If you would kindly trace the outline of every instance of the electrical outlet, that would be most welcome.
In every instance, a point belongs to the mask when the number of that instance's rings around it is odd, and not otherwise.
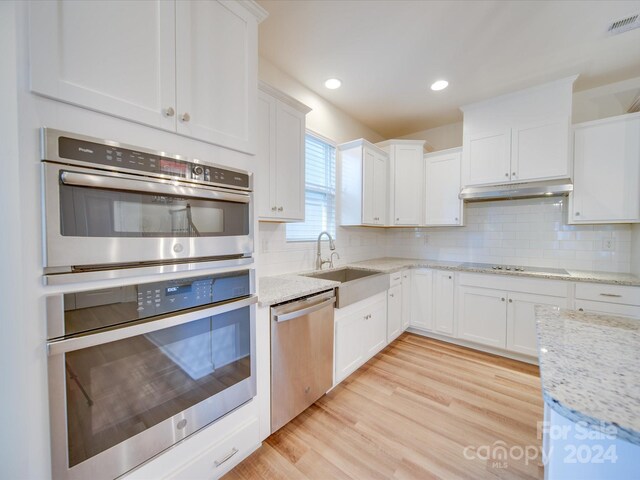
[[[609,251],[613,250],[614,248],[614,240],[612,239],[603,239],[602,244],[602,250]]]

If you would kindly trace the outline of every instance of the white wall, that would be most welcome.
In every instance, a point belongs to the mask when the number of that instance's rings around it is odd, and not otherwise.
[[[427,149],[429,151],[437,151],[451,148],[460,147],[462,144],[463,121],[451,124],[445,125],[417,132],[400,137],[400,138],[407,139],[425,140],[428,142]]]
[[[631,273],[635,274],[636,276],[640,276],[640,224],[633,224],[631,231]]]
[[[373,143],[385,140],[383,136],[354,119],[346,113],[303,85],[298,81],[265,59],[260,56],[259,63],[259,79],[282,91],[313,109],[306,117],[307,128],[327,138],[331,139],[337,143],[341,143],[358,138],[364,138]]]
[[[358,138],[364,138],[372,142],[384,140],[382,136],[370,129],[307,88],[266,60],[261,57],[259,72],[260,79],[309,106],[312,110],[306,117],[307,128],[339,144],[346,141]],[[265,276],[314,269],[316,256],[316,242],[286,242],[286,225],[281,223],[260,222],[258,232],[258,242],[256,247],[259,276]],[[341,258],[335,264],[341,264],[385,255],[385,230],[375,228],[337,227],[336,248]],[[329,254],[326,236],[322,244],[323,259]]]
[[[18,109],[16,94],[16,36],[14,2],[1,2],[0,7],[0,54],[3,64],[0,75],[0,156],[3,169],[0,185],[0,224],[4,230],[0,237],[0,248],[2,263],[0,270],[0,289],[2,296],[0,307],[0,422],[2,428],[0,435],[0,478],[37,478],[47,470],[40,469],[38,460],[31,455],[38,455],[37,441],[34,451],[29,451],[29,431],[33,431],[32,412],[28,410],[29,386],[28,377],[29,369],[25,361],[28,357],[25,336],[28,322],[37,320],[23,316],[22,273],[22,241],[20,233],[19,188],[19,157],[17,119]]]
[[[564,220],[566,199],[528,199],[465,204],[465,227],[391,230],[388,239],[387,255],[467,262],[477,262],[551,267],[568,269],[630,272],[631,238],[631,227],[627,225],[565,225]],[[604,239],[614,239],[614,248],[610,252],[602,249]]]

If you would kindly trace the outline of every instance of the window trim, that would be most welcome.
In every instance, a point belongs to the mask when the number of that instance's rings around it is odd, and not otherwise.
[[[335,237],[339,236],[338,235],[337,212],[337,163],[338,143],[335,141],[325,136],[310,129],[306,128],[305,131],[305,136],[308,135],[312,136],[321,141],[331,146],[335,149],[336,173],[336,192],[334,196],[334,212],[336,224],[336,232]],[[306,244],[315,244],[317,240],[291,240],[287,238],[286,227],[285,225],[285,243],[287,244],[304,246]],[[305,210],[306,208],[306,178],[304,183],[305,201]],[[306,155],[305,157],[305,173],[306,171]],[[337,238],[333,238],[334,242]]]

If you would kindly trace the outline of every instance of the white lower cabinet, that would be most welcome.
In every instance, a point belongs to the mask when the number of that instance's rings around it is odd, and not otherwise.
[[[508,350],[527,355],[534,356],[538,356],[537,345],[537,340],[535,316],[535,305],[554,306],[563,308],[567,308],[567,299],[534,294],[509,292],[507,306],[507,326],[506,347]]]
[[[434,303],[433,312],[435,331],[450,336],[455,336],[454,298],[455,287],[454,272],[438,271],[434,273],[434,294],[433,299]]]
[[[416,269],[412,271],[411,286],[411,326],[423,330],[433,330],[433,271],[428,269]]]
[[[335,384],[340,382],[384,347],[387,342],[387,292],[383,292],[344,308],[335,310],[336,323],[335,330]]]
[[[463,339],[490,346],[504,348],[506,344],[506,293],[502,291],[466,286],[460,286],[458,292],[458,336]]]
[[[634,286],[611,285],[587,283],[577,283],[575,286],[575,308],[580,311],[602,314],[616,315],[634,318],[640,318],[640,287]]]
[[[222,440],[205,451],[186,466],[178,471],[170,474],[163,478],[174,480],[206,480],[219,478],[226,473],[259,444],[259,423],[257,418],[252,418],[244,423]]]
[[[568,303],[567,298],[527,293],[513,292],[468,286],[460,286],[458,293],[458,337],[484,345],[495,347],[530,356],[537,356],[535,317],[534,307],[537,305],[554,306],[566,308]]]
[[[410,326],[411,318],[411,270],[405,270],[401,272],[402,278],[401,277],[402,293],[402,324],[401,326],[403,332]]]
[[[389,343],[399,336],[404,329],[402,327],[402,306],[403,301],[402,290],[402,284],[391,287],[388,291],[388,296],[387,300],[388,304],[387,313],[387,342]]]

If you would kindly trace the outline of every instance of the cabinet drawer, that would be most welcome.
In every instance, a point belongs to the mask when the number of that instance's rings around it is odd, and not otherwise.
[[[400,272],[395,272],[390,274],[390,287],[392,287],[401,284],[402,278],[402,271],[398,271]]]
[[[640,287],[601,284],[583,283],[576,283],[575,299],[580,299],[601,302],[640,306]]]
[[[569,283],[558,280],[529,278],[498,274],[459,273],[458,280],[459,285],[493,289],[559,297],[567,297]]]
[[[576,310],[592,313],[610,315],[614,315],[640,319],[640,307],[613,303],[576,299],[575,306]]]
[[[225,474],[258,446],[260,442],[259,435],[259,420],[255,417],[248,420],[214,446],[206,450],[185,467],[169,475],[164,479],[177,480],[190,480],[197,479],[201,480],[216,479]]]

